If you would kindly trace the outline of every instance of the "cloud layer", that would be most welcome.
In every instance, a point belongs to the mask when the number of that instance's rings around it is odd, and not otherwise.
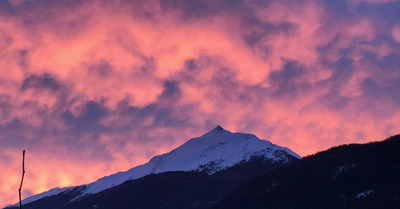
[[[27,150],[27,169],[24,197],[56,187],[84,184],[106,175],[144,163],[153,156],[170,150],[191,138],[203,134],[218,124],[234,132],[251,132],[259,137],[290,148],[302,156],[340,144],[375,140],[399,133],[400,115],[400,29],[398,1],[351,0],[327,1],[271,1],[251,0],[245,1],[179,0],[157,1],[94,1],[6,0],[0,2],[0,168],[0,204],[17,203],[22,148]]]

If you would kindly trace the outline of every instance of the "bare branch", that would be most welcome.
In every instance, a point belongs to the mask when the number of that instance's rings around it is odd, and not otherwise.
[[[22,169],[22,176],[20,185],[19,190],[19,208],[22,209],[21,193],[22,186],[24,178],[25,170],[24,166],[25,156],[25,150],[23,150],[23,154]]]

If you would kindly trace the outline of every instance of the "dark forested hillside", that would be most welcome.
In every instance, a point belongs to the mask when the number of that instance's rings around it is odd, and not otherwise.
[[[399,173],[400,159],[400,134],[384,141],[360,145],[360,144],[345,145],[333,148],[302,159],[288,166],[277,169],[242,185],[222,201],[214,205],[212,209],[263,209],[271,208],[275,209],[304,208],[310,209],[314,208],[335,209],[369,208],[399,209],[399,201],[400,177]]]

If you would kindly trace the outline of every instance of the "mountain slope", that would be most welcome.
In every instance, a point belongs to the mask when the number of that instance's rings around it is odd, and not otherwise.
[[[223,129],[222,127],[218,126],[210,132],[200,137],[191,139],[179,147],[168,153],[154,157],[147,163],[133,168],[127,171],[118,173],[102,178],[97,181],[87,185],[80,186],[78,191],[73,187],[57,189],[28,198],[23,201],[24,204],[49,196],[65,193],[70,194],[72,190],[75,195],[72,199],[74,201],[86,195],[97,193],[121,184],[126,181],[140,178],[151,174],[155,174],[170,171],[191,171],[204,172],[212,174],[224,169],[231,167],[239,163],[248,161],[253,157],[258,156],[271,161],[271,164],[284,164],[301,157],[289,149],[275,145],[265,140],[261,140],[252,134],[238,133],[232,133]]]
[[[52,196],[24,205],[24,209],[85,209],[89,208],[106,209],[112,208],[127,209],[133,208],[138,209],[157,209],[161,208],[168,209],[206,209],[233,191],[234,188],[246,181],[284,165],[284,163],[272,163],[272,160],[267,160],[261,157],[252,157],[249,161],[240,163],[234,166],[215,173],[209,176],[206,172],[185,172],[179,171],[148,175],[139,179],[126,181],[122,184],[95,194],[88,195],[76,201],[70,202],[66,196],[74,196],[74,191],[70,191],[65,193]]]
[[[327,209],[334,208],[342,209],[351,208],[380,208],[384,209],[399,208],[400,172],[400,134],[384,141],[361,145],[357,144],[345,145],[333,148],[302,159],[288,166],[280,168],[257,178],[241,186],[222,201],[214,205],[212,209],[263,209],[272,208],[276,209],[289,208],[323,208]]]

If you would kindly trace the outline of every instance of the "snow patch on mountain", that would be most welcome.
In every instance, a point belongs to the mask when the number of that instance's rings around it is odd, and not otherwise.
[[[358,194],[357,194],[355,198],[360,199],[360,198],[364,198],[371,194],[373,191],[373,189],[369,189],[371,190],[367,190],[362,192]]]

